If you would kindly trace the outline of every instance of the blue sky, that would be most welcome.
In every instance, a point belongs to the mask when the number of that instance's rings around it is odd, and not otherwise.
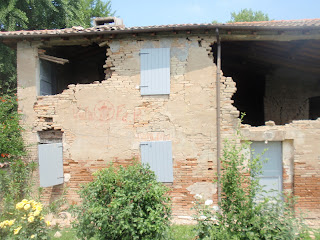
[[[120,17],[124,20],[124,24],[128,27],[137,26],[162,25],[171,24],[196,23],[209,23],[213,20],[224,22],[230,20],[230,13],[234,11],[237,12],[244,8],[250,8],[255,11],[260,10],[268,14],[270,18],[280,20],[314,18],[320,18],[320,0],[112,0],[112,9],[116,11],[116,16]]]

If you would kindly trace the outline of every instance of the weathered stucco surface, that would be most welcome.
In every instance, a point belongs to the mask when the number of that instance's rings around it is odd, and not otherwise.
[[[112,77],[100,83],[69,85],[69,89],[65,90],[60,94],[52,96],[40,96],[36,98],[37,66],[33,65],[28,66],[22,65],[18,67],[33,69],[34,73],[28,80],[30,83],[28,89],[21,86],[26,82],[26,78],[18,78],[21,83],[19,87],[20,111],[29,118],[23,123],[31,128],[29,140],[34,143],[37,138],[37,132],[52,129],[61,129],[63,133],[63,143],[64,171],[70,178],[68,182],[64,184],[68,187],[68,198],[72,204],[79,200],[76,191],[81,183],[91,181],[93,172],[111,162],[122,164],[128,163],[135,159],[140,160],[140,141],[150,141],[172,140],[173,150],[174,183],[170,184],[175,215],[189,215],[192,206],[193,196],[197,193],[202,194],[211,199],[216,199],[216,189],[212,181],[216,171],[215,162],[216,134],[215,85],[216,67],[213,61],[210,44],[216,39],[201,39],[197,37],[182,38],[147,39],[142,41],[120,40],[110,41],[105,67],[111,67]],[[140,83],[140,48],[171,47],[171,95],[147,96],[141,96],[139,87]],[[24,63],[37,62],[36,54],[30,55],[30,52],[37,52],[36,47],[28,46],[17,48],[21,56],[27,55],[33,59]],[[49,200],[60,194],[62,186],[46,189],[45,199]],[[37,149],[33,149],[35,156]],[[200,47],[198,41],[202,41]]]
[[[37,54],[37,46],[22,42],[18,44],[18,87],[19,109],[24,116],[23,123],[27,130],[25,137],[32,144],[30,148],[31,158],[37,160],[37,149],[35,143],[39,142],[38,132],[46,130],[62,130],[63,153],[65,184],[45,189],[44,201],[50,201],[61,194],[63,187],[67,187],[67,198],[70,203],[77,203],[79,199],[76,192],[80,184],[92,180],[92,172],[104,167],[110,162],[117,164],[129,164],[135,159],[140,161],[140,141],[172,140],[174,183],[170,183],[174,217],[190,216],[195,194],[200,194],[217,202],[217,189],[212,180],[216,175],[216,148],[217,144],[216,133],[216,67],[213,61],[211,44],[215,43],[215,37],[194,36],[184,37],[175,37],[152,37],[135,40],[109,40],[105,67],[107,75],[112,71],[112,76],[99,83],[70,85],[60,94],[52,96],[37,96],[39,69]],[[244,136],[253,141],[283,141],[283,162],[284,190],[293,192],[299,198],[299,207],[313,211],[310,217],[315,219],[319,217],[320,189],[319,183],[320,169],[320,149],[318,145],[320,134],[320,120],[312,121],[298,121],[282,126],[273,126],[251,127],[247,125],[241,126]],[[171,82],[170,95],[148,96],[141,96],[139,87],[140,83],[140,61],[139,52],[141,48],[158,48],[161,47],[171,47]],[[233,105],[232,95],[236,92],[235,82],[231,78],[222,76],[220,84],[221,88],[221,131],[222,139],[233,137],[235,129],[239,122],[239,112]]]

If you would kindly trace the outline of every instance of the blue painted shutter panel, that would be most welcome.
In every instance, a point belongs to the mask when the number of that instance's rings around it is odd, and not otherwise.
[[[153,95],[170,94],[170,48],[153,48],[151,49],[141,49],[140,53],[141,69],[141,83],[140,87],[141,91],[141,95]]]
[[[149,142],[142,142],[140,146],[141,146],[141,159],[143,164],[149,164],[151,168],[155,173],[159,182],[173,182],[173,174],[172,151],[172,141],[151,141]]]
[[[64,182],[63,173],[63,158],[62,143],[53,143],[51,144],[42,144],[38,145],[39,163],[40,186],[43,187],[48,187],[56,185],[61,184]]]
[[[267,195],[274,197],[282,193],[282,184],[283,180],[282,165],[282,142],[268,142],[266,145],[265,142],[253,142],[251,145],[251,149],[254,149],[254,155],[260,154],[266,149],[267,149],[259,161],[262,163],[262,175],[259,176],[259,183],[263,186],[263,190],[268,191],[273,190]],[[262,162],[267,158],[267,162]]]
[[[53,93],[53,85],[52,80],[53,82],[52,75],[52,67],[50,63],[46,61],[42,60],[40,60],[40,96],[48,95],[52,95]]]

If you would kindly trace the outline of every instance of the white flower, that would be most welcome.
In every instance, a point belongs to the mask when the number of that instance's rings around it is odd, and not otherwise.
[[[219,210],[219,206],[216,205],[212,206],[212,207],[214,211],[218,211]]]
[[[206,200],[205,202],[205,206],[206,204],[208,206],[213,204],[213,201],[209,199],[210,200]]]
[[[202,199],[202,196],[200,194],[196,194],[195,197],[197,199]]]

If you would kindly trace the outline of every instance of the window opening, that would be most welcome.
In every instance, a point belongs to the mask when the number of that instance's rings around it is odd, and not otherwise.
[[[88,46],[82,46],[78,45],[70,46],[56,46],[39,50],[40,66],[40,95],[51,95],[58,94],[65,90],[69,84],[89,84],[97,81],[102,82],[106,77],[106,73],[110,74],[108,69],[104,70],[103,66],[105,65],[106,57],[106,47],[101,47],[97,44],[93,44]]]

